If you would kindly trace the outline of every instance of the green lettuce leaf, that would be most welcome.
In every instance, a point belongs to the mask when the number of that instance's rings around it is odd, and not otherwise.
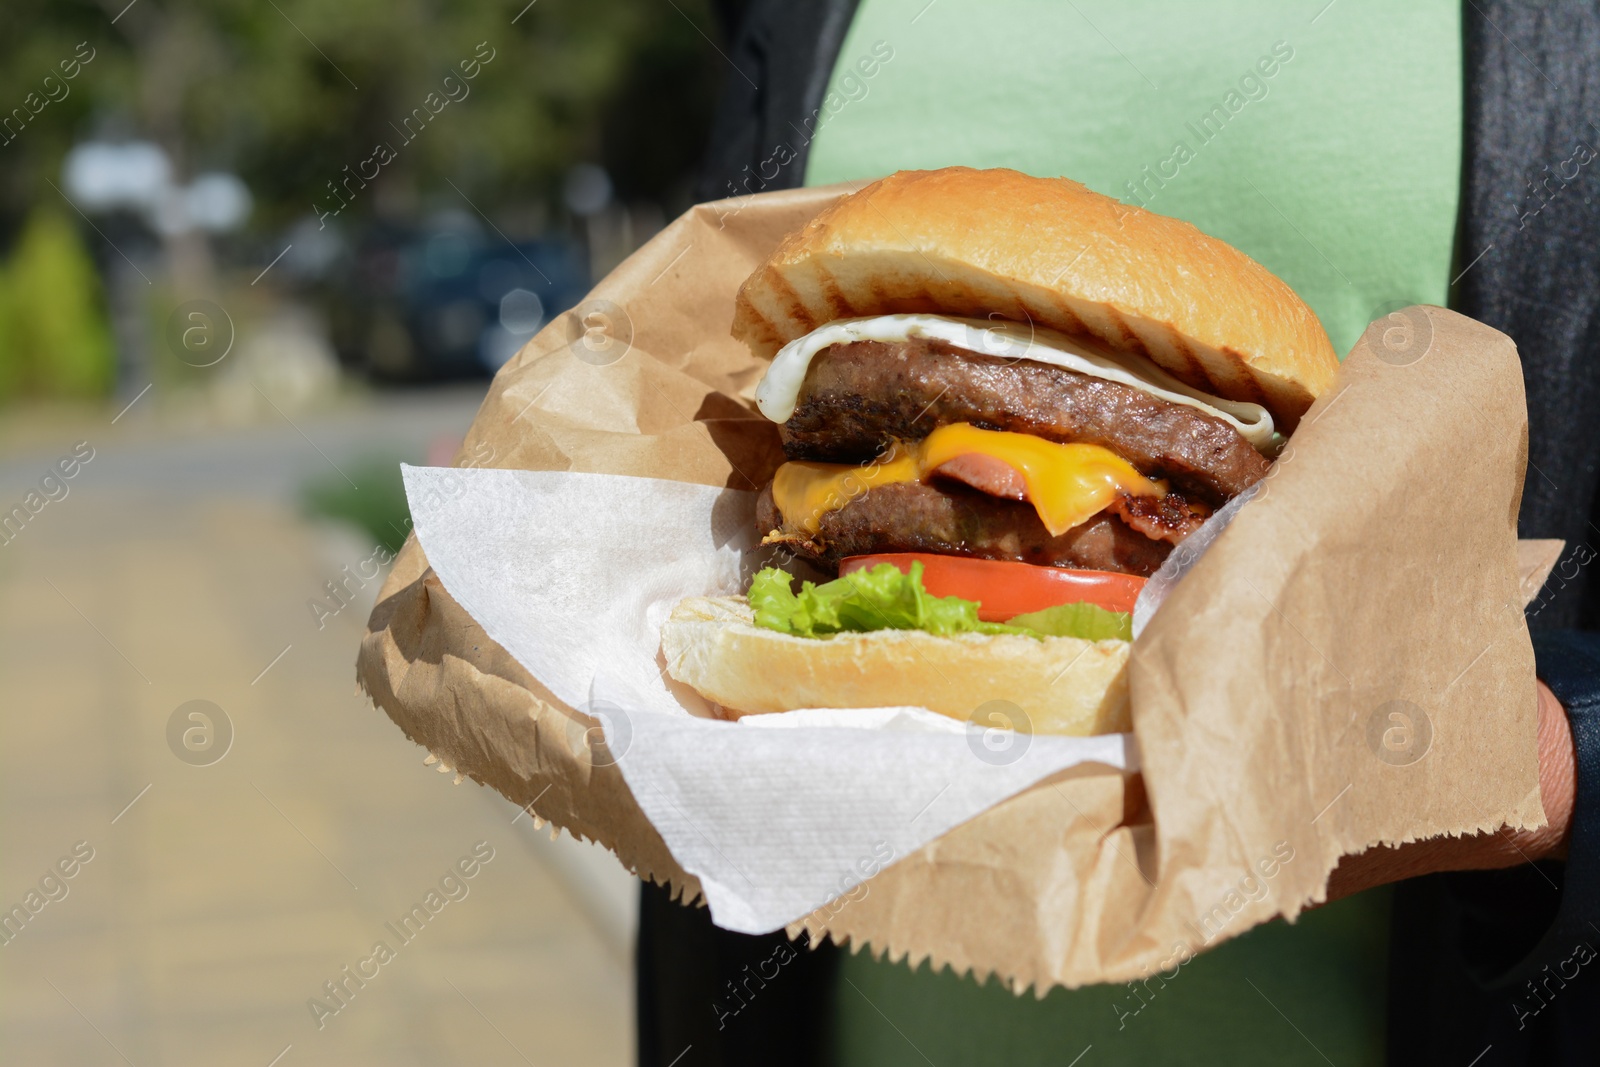
[[[908,574],[887,563],[857,571],[821,585],[805,580],[797,594],[793,589],[793,577],[779,568],[767,568],[754,575],[748,596],[757,626],[803,637],[822,638],[843,632],[865,632],[884,629],[921,630],[941,636],[971,633],[1078,637],[1089,640],[1116,639],[1131,640],[1131,616],[1086,604],[1064,605],[1016,617],[1007,624],[980,621],[977,603],[956,597],[934,597],[922,585],[923,564],[914,561]]]
[[[1025,629],[1044,636],[1068,636],[1094,641],[1109,639],[1133,641],[1131,613],[1115,612],[1090,603],[1071,603],[1013,617],[1009,622],[1009,626]]]

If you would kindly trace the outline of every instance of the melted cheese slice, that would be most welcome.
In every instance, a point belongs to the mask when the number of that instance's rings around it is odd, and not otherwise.
[[[977,455],[995,459],[1020,474],[1027,496],[1051,536],[1058,536],[1093,517],[1115,500],[1118,494],[1164,496],[1165,485],[1147,478],[1108,449],[1087,443],[1059,444],[1026,434],[979,429],[967,423],[940,427],[919,442],[896,441],[887,455],[865,465],[787,462],[775,471],[772,494],[787,528],[815,536],[825,515],[846,505],[870,489],[886,484],[925,481],[938,467],[960,457]]]
[[[1274,425],[1271,415],[1259,404],[1221,399],[1178,381],[1145,356],[1096,349],[1078,340],[1046,328],[1000,320],[969,319],[923,314],[901,314],[832,321],[781,347],[756,390],[756,404],[764,416],[781,424],[793,415],[801,386],[814,356],[828,346],[859,341],[898,343],[913,339],[940,341],[980,355],[1046,364],[1130,386],[1167,401],[1195,408],[1231,425],[1258,450],[1271,456],[1274,450]]]

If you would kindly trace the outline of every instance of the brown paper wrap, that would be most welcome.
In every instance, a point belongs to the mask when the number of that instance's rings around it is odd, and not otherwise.
[[[1536,776],[1534,659],[1520,607],[1535,594],[1561,546],[1516,542],[1515,521],[1526,459],[1526,415],[1517,352],[1504,335],[1446,310],[1410,308],[1402,347],[1371,330],[1300,427],[1260,492],[1176,589],[1137,643],[1128,669],[1143,776],[1063,774],[999,804],[876,875],[861,898],[794,924],[859,947],[1000,978],[1014,989],[1124,980],[1175,967],[1187,954],[1323,899],[1328,873],[1342,856],[1377,843],[1544,823]],[[781,460],[774,427],[755,413],[749,399],[764,367],[728,335],[736,287],[779,241],[845,190],[832,188],[777,193],[697,206],[603,280],[581,307],[550,322],[496,378],[462,449],[499,467],[632,474],[754,490]],[[601,750],[594,721],[557,701],[449,598],[412,538],[381,592],[356,664],[360,684],[406,733],[456,771],[492,787],[541,818],[611,849],[630,870],[694,898],[699,885],[678,866]]]

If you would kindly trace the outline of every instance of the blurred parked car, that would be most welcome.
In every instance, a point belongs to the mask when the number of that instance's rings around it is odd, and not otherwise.
[[[458,218],[417,232],[387,227],[371,227],[348,254],[348,263],[331,272],[324,288],[333,343],[342,363],[349,369],[381,381],[429,381],[491,375],[552,317],[577,304],[590,287],[587,259],[582,244],[559,236],[514,243]]]

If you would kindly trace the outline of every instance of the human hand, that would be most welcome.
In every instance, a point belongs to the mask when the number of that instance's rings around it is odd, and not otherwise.
[[[1568,714],[1541,680],[1538,684],[1538,743],[1540,790],[1548,825],[1536,830],[1509,830],[1458,837],[1436,837],[1398,846],[1378,846],[1343,858],[1329,877],[1328,902],[1381,885],[1436,872],[1506,868],[1526,862],[1565,858],[1575,796],[1576,772],[1574,748]]]

